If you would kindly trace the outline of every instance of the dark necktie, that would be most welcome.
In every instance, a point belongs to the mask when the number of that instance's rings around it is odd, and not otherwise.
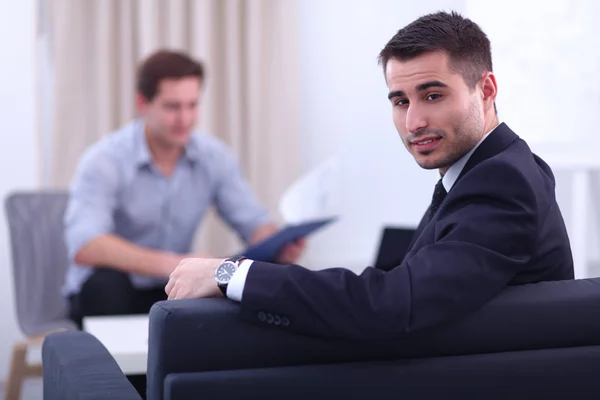
[[[440,205],[446,196],[447,194],[442,182],[442,179],[440,179],[435,186],[434,191],[432,196],[432,200],[427,214],[427,221],[431,220],[437,211]]]
[[[416,241],[423,231],[425,227],[433,217],[437,211],[440,205],[444,199],[446,197],[447,193],[442,183],[442,179],[440,179],[435,186],[434,191],[432,196],[432,200],[430,205],[416,230],[408,249],[410,251]]]

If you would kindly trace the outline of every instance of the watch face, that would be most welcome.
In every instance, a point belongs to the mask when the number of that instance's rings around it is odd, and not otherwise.
[[[216,271],[216,279],[219,284],[228,284],[236,270],[236,265],[231,262],[225,262],[219,266]]]

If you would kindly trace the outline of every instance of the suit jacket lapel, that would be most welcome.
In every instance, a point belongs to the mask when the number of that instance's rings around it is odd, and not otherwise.
[[[519,138],[505,123],[500,123],[488,136],[473,153],[465,165],[458,177],[454,185],[458,184],[459,180],[470,170],[480,163],[502,152],[513,142]],[[411,251],[416,241],[423,232],[429,221],[427,219],[429,206],[416,230],[408,249],[407,253]],[[437,217],[437,212],[432,219],[435,220]]]
[[[454,184],[455,186],[463,176],[477,165],[482,162],[490,158],[495,156],[503,151],[513,142],[519,138],[505,123],[501,123],[495,128],[473,153],[465,165]]]

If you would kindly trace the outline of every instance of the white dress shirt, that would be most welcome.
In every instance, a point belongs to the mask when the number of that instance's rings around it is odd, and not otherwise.
[[[246,279],[249,269],[253,262],[252,260],[246,259],[240,265],[232,277],[232,278],[227,287],[226,293],[228,298],[236,301],[241,302],[242,297]]]
[[[227,288],[227,297],[236,301],[241,302],[247,276],[247,275],[254,260],[245,259],[241,264],[234,274]],[[498,125],[484,135],[482,139],[467,153],[451,166],[443,177],[442,182],[446,191],[449,192],[471,156],[479,146]]]
[[[442,183],[447,193],[449,192],[459,176],[467,162],[475,151],[480,145],[499,124],[494,127],[494,128],[484,135],[482,139],[467,153],[452,165],[445,174],[442,179]]]

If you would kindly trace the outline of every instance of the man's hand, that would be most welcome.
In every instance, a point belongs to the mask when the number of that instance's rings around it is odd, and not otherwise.
[[[295,264],[301,256],[306,246],[306,238],[302,238],[297,241],[286,246],[284,248],[277,258],[277,262],[281,264]]]
[[[216,268],[225,260],[221,259],[190,258],[182,260],[171,274],[165,289],[169,300],[187,299],[194,298],[222,297],[222,294],[217,285],[215,278],[215,274]]]
[[[306,238],[302,238],[297,241],[284,247],[278,256],[276,262],[280,264],[295,264],[302,254],[306,246]],[[255,244],[276,233],[280,228],[273,224],[266,224],[256,229],[253,234],[248,244]]]
[[[165,252],[166,253],[161,253],[156,266],[159,266],[163,272],[163,277],[169,277],[173,272],[183,261],[187,259],[206,258],[211,258],[209,255],[196,253],[182,254],[171,253]]]

